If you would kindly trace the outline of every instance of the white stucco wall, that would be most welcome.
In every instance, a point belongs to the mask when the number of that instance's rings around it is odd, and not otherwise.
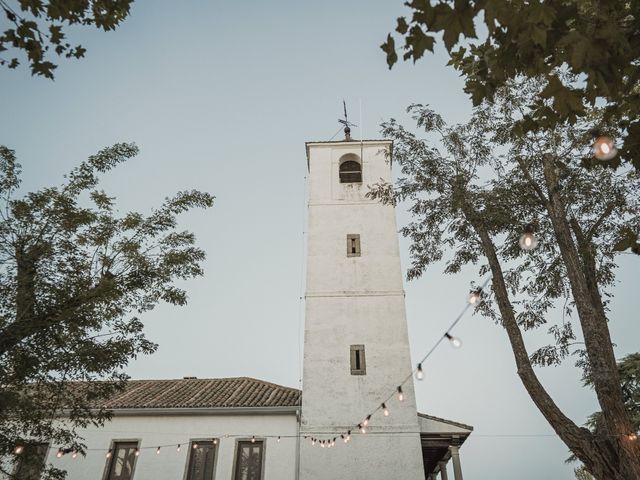
[[[392,143],[384,141],[370,142],[340,142],[308,144],[309,164],[309,210],[302,415],[301,433],[320,438],[329,438],[351,428],[390,394],[411,369],[397,231],[394,208],[366,198],[368,186],[381,180],[391,182],[391,166],[384,153]],[[392,415],[384,417],[380,411],[371,421],[369,434],[361,435],[353,429],[353,443],[325,450],[304,441],[301,448],[301,480],[331,478],[372,479],[424,479],[413,383],[403,385],[405,400],[400,404],[395,398],[387,403]],[[362,158],[363,184],[340,184],[338,171],[341,156],[352,153]],[[350,345],[365,344],[366,375],[350,375]],[[346,234],[360,234],[361,257],[347,257]]]
[[[249,439],[254,435],[259,440],[265,435],[282,435],[280,443],[276,438],[265,438],[265,463],[264,480],[294,480],[296,476],[296,445],[297,423],[295,413],[283,414],[229,415],[198,415],[116,416],[103,428],[89,428],[81,432],[89,449],[86,457],[78,456],[75,460],[68,454],[58,460],[55,448],[50,448],[47,462],[67,470],[69,480],[102,480],[107,463],[106,454],[113,440],[140,440],[141,453],[136,462],[133,480],[180,480],[185,478],[190,439],[209,440],[213,437],[219,440],[214,479],[232,479],[236,441]],[[162,448],[160,455],[156,454],[156,446],[181,443],[181,449],[178,453],[175,447]],[[225,433],[242,437],[225,437]]]

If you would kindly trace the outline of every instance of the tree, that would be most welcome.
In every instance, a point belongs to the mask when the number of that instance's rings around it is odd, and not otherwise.
[[[548,129],[565,122],[574,123],[587,112],[583,99],[590,106],[606,103],[605,119],[614,121],[619,138],[625,138],[619,155],[640,169],[640,91],[637,86],[640,75],[640,0],[572,0],[551,2],[539,0],[460,0],[448,1],[412,0],[406,4],[412,9],[412,19],[398,18],[396,30],[404,40],[404,60],[418,61],[427,50],[433,52],[437,34],[442,33],[442,39],[450,57],[450,62],[465,78],[465,89],[477,107],[483,100],[491,100],[499,88],[514,79],[544,77],[546,86],[528,114],[519,123],[529,129]],[[385,51],[390,68],[398,61],[394,38],[390,34],[381,48]],[[570,72],[577,76],[568,83],[562,73]],[[550,105],[544,99],[552,99]],[[479,40],[478,31],[483,33]]]
[[[177,230],[177,215],[197,207],[206,208],[212,206],[213,196],[196,191],[185,191],[165,200],[162,206],[146,216],[134,211],[119,217],[114,208],[114,200],[98,188],[99,176],[136,155],[139,150],[134,144],[116,144],[97,153],[70,172],[62,186],[45,188],[14,199],[20,184],[20,168],[11,149],[0,147],[0,325],[0,458],[13,454],[16,447],[27,447],[35,441],[48,441],[68,452],[73,451],[83,454],[86,448],[76,430],[90,425],[101,426],[110,416],[104,408],[93,410],[101,400],[122,389],[127,378],[124,369],[131,358],[154,352],[157,346],[145,338],[140,315],[151,310],[161,301],[183,306],[187,300],[186,292],[175,285],[176,281],[203,275],[201,264],[206,254],[196,246],[194,233]],[[65,473],[48,465],[45,478],[63,478]],[[55,421],[62,410],[67,415],[64,423]]]
[[[51,53],[68,58],[82,58],[87,50],[80,45],[73,46],[66,41],[65,26],[83,25],[92,25],[105,31],[115,30],[129,14],[133,0],[72,0],[68,1],[52,0],[0,0],[0,6],[11,26],[0,35],[0,55],[10,48],[26,53],[32,75],[41,75],[49,79],[54,79],[54,70],[58,67],[49,59]],[[0,64],[12,69],[17,68],[20,63],[18,57],[6,58],[0,56]]]
[[[635,353],[626,356],[618,362],[618,369],[622,388],[623,396],[626,408],[630,415],[632,423],[634,427],[634,431],[640,431],[640,353]],[[601,433],[606,432],[606,425],[603,417],[602,412],[596,412],[589,416],[586,425],[592,432]],[[589,479],[588,473],[584,473],[584,467],[580,467],[576,469],[577,479],[580,474],[586,479]],[[587,372],[584,379],[584,385],[593,387],[593,382]],[[577,461],[576,457],[572,455],[567,462]]]
[[[440,115],[421,104],[408,107],[418,125],[428,136],[422,139],[393,120],[383,124],[383,135],[394,140],[394,161],[402,167],[402,176],[395,186],[383,183],[373,185],[369,195],[387,202],[407,201],[414,220],[401,231],[412,240],[409,279],[421,276],[429,265],[442,259],[445,251],[453,253],[445,268],[445,273],[458,273],[464,265],[480,263],[480,275],[491,274],[491,296],[487,295],[476,309],[503,326],[511,345],[520,378],[531,399],[561,439],[597,479],[621,479],[640,478],[640,446],[633,438],[634,428],[625,404],[608,326],[609,290],[615,280],[615,237],[619,226],[640,224],[640,183],[637,171],[631,167],[616,171],[602,167],[589,170],[579,166],[588,144],[592,122],[599,122],[602,112],[592,111],[572,126],[558,125],[550,132],[514,133],[513,124],[527,114],[532,101],[545,86],[545,80],[510,83],[495,92],[493,103],[484,103],[475,108],[469,124],[448,126]],[[578,355],[578,363],[588,374],[602,411],[604,430],[592,432],[575,424],[558,407],[539,380],[533,366],[556,365],[570,355]],[[528,355],[522,331],[551,324],[547,329],[555,341]],[[538,249],[524,250],[519,245],[520,234],[524,247],[530,249],[539,241]],[[554,307],[561,306],[562,315],[557,320]],[[573,332],[578,324],[584,342]],[[440,148],[430,146],[436,141]]]

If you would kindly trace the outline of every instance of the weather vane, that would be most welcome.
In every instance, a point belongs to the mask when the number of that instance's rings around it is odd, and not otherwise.
[[[346,103],[343,98],[344,118],[345,119],[338,119],[338,122],[344,125],[345,141],[350,141],[351,139],[351,131],[350,127],[353,126],[355,127],[356,125],[348,121],[346,105]]]

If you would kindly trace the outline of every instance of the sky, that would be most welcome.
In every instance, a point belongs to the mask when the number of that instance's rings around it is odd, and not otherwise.
[[[204,277],[183,283],[190,297],[187,307],[161,306],[143,317],[148,337],[160,345],[156,354],[133,361],[127,370],[133,378],[158,378],[250,376],[294,387],[299,387],[305,224],[305,141],[330,139],[338,131],[343,97],[355,124],[354,137],[379,138],[379,123],[392,117],[407,123],[406,108],[411,103],[429,104],[450,122],[464,121],[472,109],[457,73],[447,66],[442,51],[416,64],[400,63],[389,72],[380,45],[395,25],[396,17],[407,12],[401,0],[300,2],[296,1],[246,2],[193,0],[178,2],[160,0],[134,3],[131,15],[114,33],[75,29],[68,36],[88,49],[84,60],[60,62],[55,81],[31,77],[27,69],[0,70],[0,143],[14,149],[23,167],[24,191],[60,183],[65,173],[94,152],[116,142],[133,141],[142,149],[139,156],[105,176],[102,188],[115,197],[120,210],[146,212],[177,191],[194,188],[216,195],[214,208],[183,215],[180,226],[195,232],[207,255]],[[569,454],[531,402],[519,380],[505,332],[486,318],[467,315],[453,332],[464,340],[464,347],[456,351],[443,344],[425,366],[426,379],[416,385],[419,411],[473,425],[475,430],[461,450],[462,469],[468,478],[502,480],[573,479],[573,466],[563,464]],[[443,276],[443,265],[433,265],[420,280],[406,283],[407,319],[413,360],[421,358],[464,307],[470,283],[478,280],[474,269],[466,269],[456,276]],[[640,334],[632,291],[638,272],[638,258],[622,256],[612,303],[610,327],[618,358],[637,350]],[[580,386],[580,373],[569,364],[539,371],[541,379],[564,412],[581,425],[597,407],[594,394]],[[544,330],[525,334],[530,351],[545,344]],[[408,266],[408,241],[400,239],[403,268]],[[400,207],[397,212],[399,226],[408,223],[408,214]],[[560,313],[549,318],[549,326],[561,321]]]

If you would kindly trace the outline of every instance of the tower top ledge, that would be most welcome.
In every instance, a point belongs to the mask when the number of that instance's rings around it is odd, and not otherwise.
[[[372,146],[379,145],[389,145],[391,151],[393,151],[393,140],[377,139],[368,139],[366,140],[354,140],[348,141],[342,140],[320,141],[311,141],[305,142],[306,155],[308,168],[310,159],[309,156],[310,147],[317,146],[347,146],[356,147],[360,145]]]

